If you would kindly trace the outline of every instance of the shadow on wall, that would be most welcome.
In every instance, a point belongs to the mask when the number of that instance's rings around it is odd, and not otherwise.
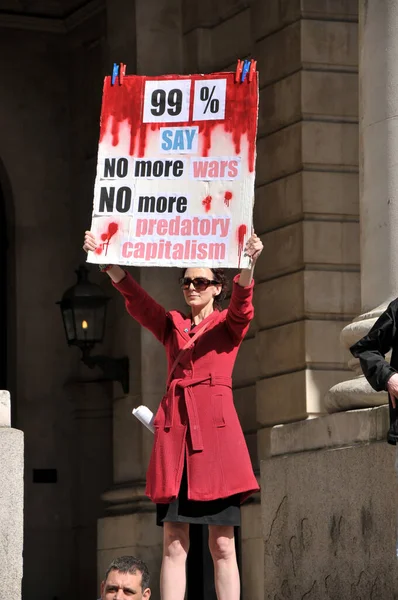
[[[16,377],[15,372],[15,362],[16,350],[15,346],[16,334],[15,329],[16,325],[15,312],[15,263],[14,240],[14,211],[11,186],[6,169],[0,157],[0,287],[0,388],[9,390],[14,400],[11,407],[12,415],[12,426],[15,426],[16,419],[15,386]]]

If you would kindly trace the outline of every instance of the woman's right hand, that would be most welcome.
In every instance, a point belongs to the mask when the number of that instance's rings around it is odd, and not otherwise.
[[[127,273],[118,265],[113,265],[106,270],[107,275],[111,278],[114,283],[118,283],[124,279]],[[90,231],[85,231],[83,249],[87,252],[96,250],[98,246],[94,234]]]
[[[94,234],[90,231],[85,231],[84,241],[83,248],[86,252],[91,251],[95,251],[98,246]]]

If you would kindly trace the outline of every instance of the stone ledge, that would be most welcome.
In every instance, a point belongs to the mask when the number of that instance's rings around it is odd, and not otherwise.
[[[388,405],[378,407],[342,412],[273,427],[270,433],[270,442],[269,457],[296,453],[313,450],[355,445],[385,440],[389,425]]]
[[[11,410],[10,395],[7,390],[0,390],[0,427],[11,427]]]
[[[122,484],[117,484],[102,494],[101,498],[106,505],[106,511],[108,515],[125,515],[142,512],[155,512],[155,506],[145,494],[145,482],[140,481],[134,482],[126,482]]]

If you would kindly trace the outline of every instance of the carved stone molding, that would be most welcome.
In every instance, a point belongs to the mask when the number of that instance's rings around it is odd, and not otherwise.
[[[36,31],[57,34],[65,34],[71,31],[104,10],[106,5],[104,0],[91,0],[83,6],[74,11],[66,17],[36,16],[8,12],[0,13],[0,29],[4,28],[19,29],[29,31]]]
[[[106,511],[108,515],[121,514],[127,514],[141,512],[153,512],[157,509],[155,505],[145,494],[145,481],[137,481],[135,482],[128,482],[121,484],[117,484],[102,494],[101,498],[106,505]]]
[[[388,397],[386,392],[377,392],[372,388],[363,375],[359,360],[353,357],[349,360],[348,365],[354,372],[356,376],[354,379],[342,382],[332,387],[327,393],[324,400],[326,408],[330,413],[338,411],[382,406],[388,402]],[[366,335],[377,319],[386,309],[388,302],[386,302],[373,310],[359,316],[351,323],[342,330],[340,339],[343,346],[349,349],[353,344]]]

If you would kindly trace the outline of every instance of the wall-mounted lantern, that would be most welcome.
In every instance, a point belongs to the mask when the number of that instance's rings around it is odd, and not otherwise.
[[[82,352],[82,361],[90,368],[97,366],[103,371],[104,380],[119,381],[125,393],[129,392],[129,363],[127,357],[116,359],[100,355],[90,356],[91,351],[97,343],[101,343],[104,336],[107,304],[110,299],[99,286],[88,280],[89,270],[82,264],[75,272],[77,276],[77,283],[66,291],[63,295],[61,301],[57,302],[60,306],[68,345],[78,346]]]

